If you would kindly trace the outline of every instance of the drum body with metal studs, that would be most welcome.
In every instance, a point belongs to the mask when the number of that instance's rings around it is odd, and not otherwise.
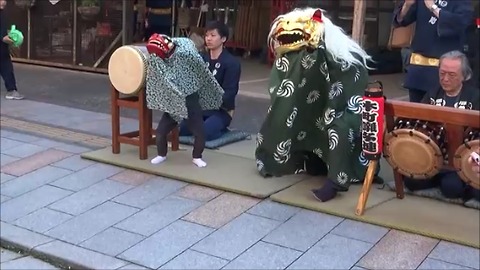
[[[403,175],[415,179],[429,179],[438,173],[442,168],[447,158],[447,150],[445,140],[445,130],[441,124],[411,119],[397,119],[394,129],[385,135],[384,144],[384,156],[387,162],[392,166],[394,170]]]
[[[464,139],[463,144],[458,147],[455,153],[454,160],[454,166],[458,174],[463,181],[469,185],[477,189],[480,189],[480,177],[477,173],[473,171],[471,164],[469,164],[468,160],[472,151],[480,150],[480,130],[476,129],[468,128],[464,134]]]
[[[139,91],[144,89],[147,72],[147,63],[149,55],[146,46],[138,45],[126,45],[116,49],[110,58],[108,66],[108,74],[111,83],[116,90],[123,94],[130,95],[136,95]]]

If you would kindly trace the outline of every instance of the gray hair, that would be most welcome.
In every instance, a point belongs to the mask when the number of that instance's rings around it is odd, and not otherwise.
[[[440,57],[440,63],[445,59],[455,59],[460,60],[461,64],[461,69],[464,79],[464,81],[468,81],[472,76],[472,70],[469,64],[468,58],[467,58],[465,54],[457,50],[453,50],[455,51],[451,51],[444,54]]]

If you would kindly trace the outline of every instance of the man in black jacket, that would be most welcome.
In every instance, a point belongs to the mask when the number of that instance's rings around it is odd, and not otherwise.
[[[465,84],[472,76],[472,71],[469,65],[467,57],[461,51],[451,51],[441,56],[440,60],[439,71],[440,83],[441,87],[432,91],[427,93],[423,100],[423,103],[439,106],[443,106],[471,110],[480,110],[480,94],[479,90],[470,84]],[[442,171],[431,179],[423,181],[416,180],[405,177],[405,186],[412,191],[436,187],[439,187],[443,195],[448,198],[462,198],[467,200],[473,197],[480,201],[480,190],[474,188],[463,182],[455,171]]]
[[[7,0],[0,0],[0,39],[1,37],[0,46],[0,74],[4,81],[5,87],[7,91],[5,98],[9,100],[20,100],[24,98],[17,90],[16,82],[15,78],[14,71],[9,49],[9,45],[13,44],[13,41],[9,38],[8,33],[8,26],[5,20],[5,13],[4,9],[7,3]]]

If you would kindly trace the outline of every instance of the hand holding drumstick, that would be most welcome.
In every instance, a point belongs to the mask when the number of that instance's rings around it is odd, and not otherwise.
[[[473,171],[479,174],[480,174],[480,149],[475,150],[477,151],[472,152],[472,153],[469,158],[468,162],[471,164]]]

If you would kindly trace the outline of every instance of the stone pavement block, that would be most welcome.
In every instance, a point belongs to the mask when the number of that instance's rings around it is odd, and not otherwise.
[[[221,194],[223,193],[223,191],[203,186],[193,184],[189,184],[175,194],[177,196],[203,202],[207,202],[217,197]]]
[[[2,203],[12,198],[9,197],[4,195],[0,195],[0,203]]]
[[[433,250],[428,257],[434,259],[440,260],[446,262],[476,269],[480,269],[480,253],[479,249],[477,249],[452,243],[443,241],[441,241]]]
[[[4,154],[19,158],[25,158],[34,154],[47,150],[47,148],[31,144],[25,143],[21,145],[1,152]]]
[[[343,219],[325,214],[307,210],[302,210],[265,237],[263,241],[294,249],[301,251],[306,251],[311,247],[319,240],[340,223]]]
[[[39,188],[7,201],[1,204],[0,208],[0,212],[1,220],[4,221],[11,222],[26,215],[44,207],[50,204],[71,194],[71,192],[65,190],[50,186],[43,186]]]
[[[56,180],[66,176],[72,173],[72,171],[67,170],[50,166],[47,166],[42,168],[14,179],[5,183],[0,186],[1,188],[0,193],[11,197],[15,197],[36,189],[42,186],[52,182]]]
[[[56,210],[73,215],[78,215],[87,211],[113,198],[118,195],[123,193],[133,187],[128,185],[127,185],[110,180],[104,180],[100,182],[60,200],[49,206],[50,209]]]
[[[107,202],[66,222],[46,232],[46,235],[74,244],[78,244],[101,232],[135,213],[137,209],[111,202]]]
[[[0,250],[0,263],[1,263],[9,261],[25,256],[25,255],[2,248]],[[6,268],[2,268],[0,269],[4,269]]]
[[[43,269],[60,269],[56,267],[38,259],[28,256],[27,256],[3,263],[0,264],[0,269],[6,269],[10,270],[17,269],[33,269],[38,270]]]
[[[48,148],[53,148],[59,146],[61,146],[65,144],[64,142],[52,139],[45,139],[45,138],[37,141],[31,142],[32,144]]]
[[[357,266],[353,266],[350,270],[367,270],[367,269]]]
[[[2,167],[2,172],[12,175],[17,176],[21,176],[28,173],[36,170],[63,159],[71,155],[70,153],[65,152],[53,149],[48,149],[48,150],[41,152],[35,154]]]
[[[71,153],[76,154],[80,154],[86,152],[92,151],[92,149],[85,147],[77,145],[71,144],[65,144],[67,143],[57,146],[53,147],[56,149]]]
[[[154,175],[132,170],[126,170],[124,171],[119,173],[109,178],[109,179],[117,181],[126,184],[136,186],[143,184],[155,177]]]
[[[281,221],[286,221],[302,209],[295,207],[275,202],[269,200],[265,200],[248,210],[247,213],[268,218]]]
[[[79,155],[75,155],[68,158],[62,160],[58,162],[52,164],[52,167],[53,166],[70,170],[74,171],[78,171],[95,164],[95,162],[81,158],[81,156]]]
[[[55,186],[69,190],[75,191],[79,191],[94,184],[99,182],[104,179],[108,178],[124,170],[123,168],[113,166],[105,164],[98,163],[93,165],[74,173],[60,179],[50,184]]]
[[[10,137],[11,139],[22,142],[27,143],[33,143],[42,139],[44,138],[38,136],[21,133],[16,133],[14,136]]]
[[[5,151],[24,144],[24,142],[7,138],[3,138],[3,136],[0,140],[0,148],[2,153]]]
[[[165,178],[161,177],[157,177],[113,199],[113,201],[127,205],[133,206],[139,208],[145,208],[159,201],[180,189],[186,185],[186,183],[179,181]]]
[[[129,264],[120,268],[117,269],[122,270],[148,270],[150,269],[142,266],[140,266],[133,264]]]
[[[118,224],[115,227],[145,236],[149,236],[167,226],[171,223],[182,217],[202,204],[200,202],[177,197],[168,197],[155,204],[139,212]]]
[[[79,245],[91,250],[97,251],[104,254],[112,256],[116,256],[138,243],[144,239],[144,237],[140,235],[128,232],[115,228],[111,227],[87,240]]]
[[[8,138],[14,136],[15,132],[8,130],[6,130],[6,129],[2,127],[1,129],[0,127],[0,136],[3,137]]]
[[[248,214],[243,214],[213,233],[192,247],[192,250],[194,250],[229,260],[232,260],[242,253],[278,226],[280,222]]]
[[[223,193],[223,194],[191,212],[183,218],[184,220],[207,226],[214,228],[219,228],[249,209],[260,201],[259,199],[231,193]]]
[[[171,270],[199,270],[210,269],[208,270],[220,269],[228,263],[229,261],[192,250],[186,250],[181,254],[158,269]]]
[[[63,242],[57,240],[37,247],[33,250],[37,253],[43,254],[50,257],[56,258],[69,265],[73,269],[83,268],[84,269],[117,269],[128,264],[127,262],[105,255]]]
[[[473,268],[467,268],[467,267],[449,263],[439,260],[427,258],[417,269],[420,270],[450,270],[469,269],[475,269]]]
[[[0,153],[0,166],[2,167],[9,164],[9,163],[19,160],[19,158],[17,157],[13,157],[2,153],[1,155]]]
[[[21,228],[4,222],[0,222],[0,236],[2,243],[8,246],[13,246],[20,249],[28,251],[37,246],[53,241],[50,237]]]
[[[358,266],[369,269],[416,269],[433,249],[438,242],[438,240],[433,239],[418,235],[392,230],[388,234],[379,241],[362,259],[358,264]]]
[[[55,227],[72,218],[73,216],[46,208],[43,208],[38,210],[15,221],[13,224],[20,227],[31,230],[36,232],[43,233]]]
[[[200,225],[179,220],[166,227],[119,255],[119,258],[123,259],[154,269],[158,268],[172,259],[211,233],[214,230]]]
[[[3,183],[14,179],[17,177],[8,174],[2,173],[0,173],[0,183]]]
[[[386,228],[366,223],[346,219],[341,223],[334,229],[333,229],[331,233],[341,236],[366,242],[375,244],[390,231]]]
[[[244,270],[253,269],[285,269],[293,262],[302,255],[302,252],[297,251],[287,248],[267,243],[260,241],[227,265],[222,269],[246,269]]]
[[[287,269],[349,269],[355,265],[357,261],[361,259],[368,251],[372,246],[372,244],[331,234],[328,234],[317,243],[296,261]],[[387,269],[396,269],[394,268],[384,268]]]

